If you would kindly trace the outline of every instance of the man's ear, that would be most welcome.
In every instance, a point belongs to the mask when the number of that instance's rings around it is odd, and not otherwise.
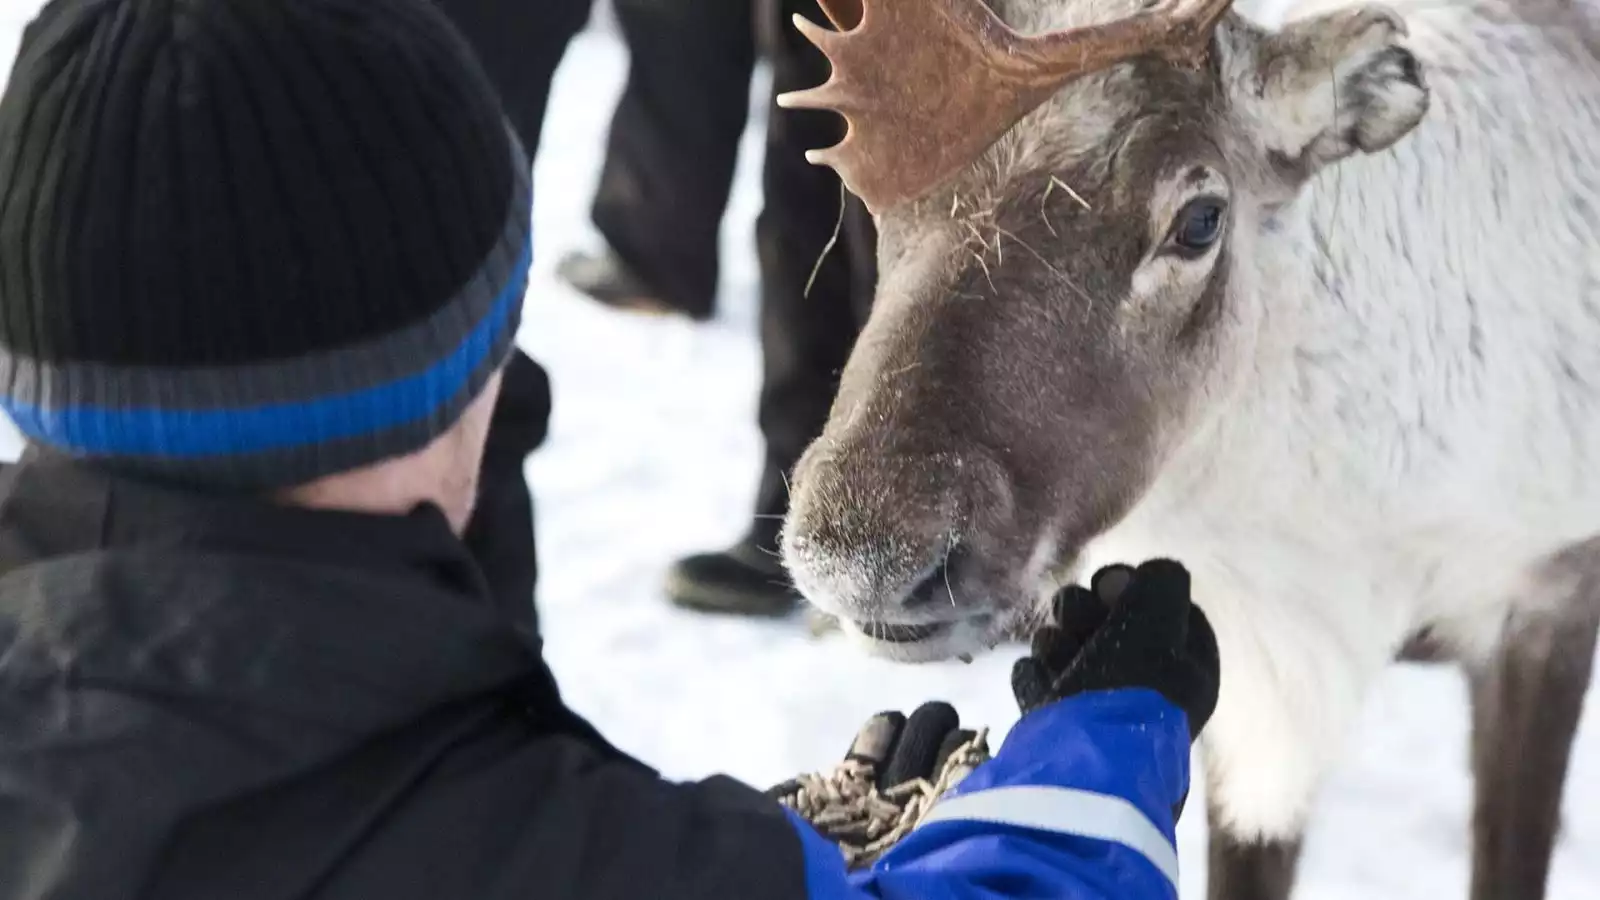
[[[1303,182],[1324,167],[1358,152],[1373,153],[1388,149],[1419,125],[1431,102],[1421,63],[1402,43],[1408,31],[1401,15],[1378,5],[1364,5],[1292,22],[1276,33],[1259,32],[1249,35],[1230,66],[1234,109],[1248,118],[1248,131],[1256,137],[1281,175]]]

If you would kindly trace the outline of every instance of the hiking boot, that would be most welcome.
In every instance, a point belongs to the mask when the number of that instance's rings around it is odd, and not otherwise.
[[[602,305],[623,312],[661,316],[686,315],[685,311],[668,302],[613,251],[607,250],[599,253],[579,251],[567,254],[557,265],[556,274],[564,282]],[[703,317],[689,316],[697,320]]]
[[[803,598],[794,588],[777,555],[752,537],[747,537],[727,550],[692,555],[678,561],[667,573],[665,589],[669,600],[677,606],[703,612],[753,616],[782,617],[793,611]]]

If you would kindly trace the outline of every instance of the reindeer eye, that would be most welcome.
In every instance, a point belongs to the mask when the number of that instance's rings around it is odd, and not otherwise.
[[[1195,259],[1202,255],[1214,245],[1221,235],[1226,207],[1223,200],[1213,197],[1203,197],[1190,200],[1174,219],[1167,241],[1170,251],[1186,259]]]

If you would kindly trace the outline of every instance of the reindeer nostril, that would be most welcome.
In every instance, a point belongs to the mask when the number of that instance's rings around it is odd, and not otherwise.
[[[909,592],[902,604],[904,608],[911,609],[942,603],[952,606],[958,605],[953,572],[958,571],[966,553],[959,547],[951,547],[943,557]]]

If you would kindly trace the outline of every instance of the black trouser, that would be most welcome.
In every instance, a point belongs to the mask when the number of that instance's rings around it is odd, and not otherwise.
[[[764,373],[757,417],[767,445],[755,512],[756,536],[770,548],[772,531],[789,504],[786,477],[807,445],[820,433],[836,390],[838,378],[870,302],[875,280],[872,224],[859,203],[851,197],[838,242],[818,267],[817,262],[839,222],[840,182],[831,170],[806,163],[804,151],[836,143],[843,135],[843,123],[832,113],[776,110],[770,111],[764,175],[765,205],[756,227],[762,280],[761,333]],[[535,149],[551,77],[569,38],[587,16],[587,0],[438,0],[475,44],[487,72],[502,85],[508,112],[530,150]],[[490,456],[503,464],[485,466],[483,512],[467,535],[480,559],[498,560],[489,574],[498,595],[514,604],[532,588],[535,571],[531,517],[520,512],[528,497],[517,452],[494,452]],[[740,0],[759,16],[756,32],[772,64],[775,93],[820,84],[830,73],[825,59],[795,31],[788,17],[797,12],[819,22],[825,21],[814,0]],[[542,369],[512,366],[491,433],[491,445],[517,444],[512,435],[528,433],[500,423],[536,418],[542,424],[548,413],[548,393],[541,411],[525,398],[541,396]],[[748,86],[739,88],[739,130],[743,131]],[[717,8],[726,0],[671,0]],[[806,286],[815,266],[818,271],[808,296]],[[728,138],[730,159],[739,138]],[[515,552],[518,546],[531,548],[525,558]]]
[[[765,205],[756,225],[761,276],[763,381],[757,414],[766,445],[765,464],[758,492],[754,536],[770,549],[778,520],[788,509],[787,477],[806,447],[820,434],[835,395],[840,375],[871,302],[876,280],[874,228],[863,206],[851,195],[841,220],[841,184],[833,170],[806,162],[804,151],[831,146],[844,137],[843,119],[828,112],[779,110],[774,106],[769,115],[764,177]],[[773,65],[774,94],[819,85],[830,76],[827,60],[800,35],[789,20],[794,13],[827,24],[815,0],[760,0],[762,45]],[[837,227],[839,241],[817,265]]]
[[[740,140],[748,121],[750,84],[755,58],[752,0],[615,0],[616,16],[630,54],[629,78],[613,115],[604,162],[592,210],[593,221],[616,254],[672,307],[696,317],[709,317],[714,311],[719,273],[718,239],[736,165]]]
[[[617,0],[617,16],[633,57],[629,79],[615,113],[593,216],[612,248],[674,307],[699,316],[711,313],[718,277],[718,237],[748,111],[748,87],[756,43],[772,63],[774,93],[818,85],[829,77],[829,64],[790,24],[794,13],[825,23],[815,0]],[[875,281],[874,236],[870,218],[852,196],[837,244],[820,265],[808,296],[805,285],[840,221],[840,182],[831,170],[806,163],[805,150],[833,145],[844,136],[842,121],[834,114],[773,109],[769,113],[763,182],[764,207],[756,226],[761,276],[763,379],[758,415],[767,450],[756,505],[755,537],[767,547],[788,503],[786,477],[807,445],[820,433],[837,388],[837,380],[871,300]]]
[[[493,413],[481,475],[478,506],[464,538],[481,567],[494,597],[504,612],[537,633],[538,627],[534,597],[537,569],[532,500],[523,469],[527,458],[544,440],[552,404],[546,372],[518,349],[504,372],[501,393]],[[508,117],[530,156],[536,154],[553,76],[572,37],[585,25],[590,13],[590,0],[436,0],[476,51],[481,65],[494,83]]]
[[[480,62],[500,96],[505,111],[530,157],[537,153],[545,111],[554,74],[572,37],[585,26],[590,15],[591,0],[434,0],[476,51]]]

